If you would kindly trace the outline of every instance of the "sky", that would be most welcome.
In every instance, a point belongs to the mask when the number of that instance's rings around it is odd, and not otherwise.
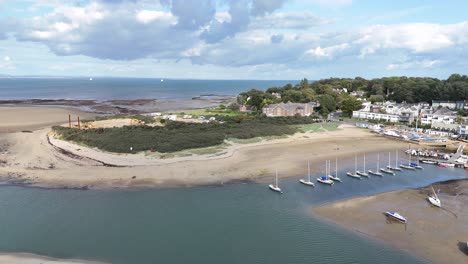
[[[352,77],[377,78],[387,76],[427,76],[446,79],[452,73],[468,74],[468,1],[441,0],[400,0],[386,1],[364,0],[107,0],[0,0],[0,75],[101,76],[203,79],[266,79],[289,80],[305,78],[314,80],[331,77]]]

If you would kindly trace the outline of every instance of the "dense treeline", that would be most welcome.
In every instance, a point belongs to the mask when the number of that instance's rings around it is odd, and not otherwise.
[[[153,148],[157,151],[163,153],[179,151],[186,149],[207,147],[221,144],[224,140],[229,138],[246,139],[257,137],[288,135],[296,133],[298,128],[290,125],[304,124],[308,124],[316,122],[314,119],[305,117],[283,118],[267,118],[259,117],[241,116],[239,117],[227,118],[226,123],[220,124],[215,122],[209,123],[188,123],[167,121],[165,126],[158,126],[154,127],[146,126],[127,126],[119,128],[108,128],[90,129],[82,130],[74,128],[58,127],[60,126],[53,127],[54,131],[62,137],[63,139],[80,143],[107,151],[122,153],[128,153],[142,151],[147,151]]]
[[[468,100],[468,75],[453,74],[446,80],[442,80],[426,77],[422,78],[414,77],[388,77],[368,80],[358,77],[351,79],[330,78],[314,82],[310,85],[316,91],[324,92],[336,89],[346,88],[349,92],[358,91],[365,91],[364,97],[369,98],[374,101],[381,100],[393,100],[399,102],[405,101],[409,103],[428,102],[429,104],[433,100],[449,100],[453,101],[464,100]]]

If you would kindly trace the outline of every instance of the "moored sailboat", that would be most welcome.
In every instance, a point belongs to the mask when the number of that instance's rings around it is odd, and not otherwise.
[[[380,156],[378,153],[377,158],[377,166],[375,171],[371,170],[368,170],[368,173],[372,175],[379,176],[383,176],[383,174],[379,172],[380,162]]]
[[[301,181],[299,182],[305,185],[315,187],[315,185],[312,181],[311,183],[310,174],[310,161],[308,161],[308,179],[302,179],[298,180]]]
[[[274,191],[282,194],[283,193],[281,189],[278,185],[278,173],[276,168],[275,184],[271,184],[270,183],[269,188]]]
[[[386,174],[395,175],[395,173],[389,168],[391,168],[390,163],[391,165],[391,154],[389,151],[389,159],[388,166],[385,168],[380,168],[380,171],[386,173]]]
[[[338,177],[337,164],[337,159],[336,157],[335,166],[335,175],[332,175],[331,172],[328,176],[331,180],[339,182],[342,182],[340,178]],[[331,171],[330,166],[330,161],[329,164],[329,171]]]
[[[355,156],[355,172],[347,172],[347,175],[353,178],[360,179],[361,179],[361,175],[360,177],[357,173],[357,156]]]
[[[406,164],[400,164],[400,167],[404,169],[410,170],[414,170],[416,169],[412,166],[410,165],[412,164],[411,161],[411,155],[409,151],[408,154],[408,163]],[[410,150],[410,148],[407,149]]]
[[[326,161],[326,169],[325,176],[321,176],[320,178],[317,178],[317,181],[324,184],[333,185],[334,183],[334,181],[328,178],[328,161]]]
[[[357,174],[364,177],[369,177],[369,175],[365,172],[366,170],[366,157],[364,153],[363,165],[363,169],[362,173],[361,171],[356,171],[356,175]]]

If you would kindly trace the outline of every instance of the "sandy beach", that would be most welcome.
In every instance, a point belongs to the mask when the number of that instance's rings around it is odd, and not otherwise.
[[[213,185],[224,184],[235,181],[251,181],[268,182],[272,180],[276,167],[281,177],[289,177],[305,175],[307,170],[307,160],[311,160],[313,172],[323,171],[323,163],[325,159],[334,159],[337,154],[336,148],[339,148],[339,159],[352,157],[356,154],[404,148],[406,144],[371,134],[365,130],[345,126],[337,131],[314,133],[300,133],[290,137],[247,144],[230,142],[215,152],[206,154],[184,155],[162,159],[153,157],[149,153],[129,154],[113,154],[59,140],[52,137],[48,125],[54,116],[68,118],[68,109],[41,109],[41,114],[29,123],[23,119],[31,109],[14,108],[19,110],[9,112],[6,123],[10,124],[10,130],[25,126],[34,127],[46,127],[29,133],[0,133],[0,173],[6,181],[39,186],[81,188],[133,187]],[[60,123],[61,118],[57,118],[54,122]],[[61,115],[55,111],[63,111]]]
[[[436,190],[440,190],[439,196],[442,203],[442,208],[436,208],[430,205],[426,199],[430,191],[429,187],[417,189],[401,190],[364,197],[355,198],[337,202],[311,209],[312,213],[352,230],[386,242],[398,248],[415,253],[433,263],[468,263],[468,250],[465,245],[468,240],[468,194],[468,180],[462,181],[452,181],[433,185]],[[405,216],[409,221],[406,225],[390,221],[382,214],[386,211],[396,211]]]
[[[89,113],[67,108],[59,107],[52,107],[30,106],[25,107],[21,106],[0,106],[0,133],[11,132],[19,132],[25,130],[35,130],[61,124],[68,122],[68,114],[70,114],[73,122],[76,123],[78,115],[82,120],[85,119],[90,118],[95,116],[95,114]]]

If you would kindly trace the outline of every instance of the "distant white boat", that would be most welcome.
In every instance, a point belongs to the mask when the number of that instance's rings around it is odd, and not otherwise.
[[[332,180],[338,182],[342,182],[340,178],[338,177],[337,164],[337,159],[336,157],[335,166],[335,175],[332,175],[331,173],[327,176]],[[329,165],[329,171],[331,171],[330,166],[330,162]]]
[[[428,160],[421,160],[422,163],[429,164],[437,164],[437,162],[436,161]]]
[[[396,212],[385,212],[384,214],[388,217],[389,217],[398,221],[402,223],[405,223],[406,225],[407,219],[398,213]]]
[[[371,170],[368,170],[368,173],[372,175],[379,176],[383,176],[383,174],[379,172],[380,164],[380,156],[378,153],[377,160],[377,166],[375,171]]]
[[[300,182],[301,183],[308,186],[313,186],[313,187],[315,186],[314,183],[311,182],[310,175],[310,161],[308,161],[308,177],[307,181],[306,179],[301,179],[299,180]]]
[[[92,81],[94,79],[90,77],[89,80],[90,81]]]
[[[164,79],[159,80],[162,82],[164,82]]]
[[[355,172],[347,172],[347,175],[350,177],[358,179],[362,179],[361,178],[357,173],[357,156],[355,156]]]
[[[360,171],[356,171],[356,175],[357,174],[364,177],[369,177],[369,176],[366,172],[366,157],[364,153],[363,165],[364,164],[363,170],[362,172]]]
[[[334,183],[334,181],[328,178],[328,171],[327,166],[328,168],[327,163],[329,162],[326,162],[326,169],[325,176],[323,176],[319,178],[317,178],[317,181],[324,184],[333,185]]]
[[[278,173],[276,168],[276,172],[275,183],[274,185],[272,184],[269,185],[269,188],[274,191],[282,194],[282,190],[281,189],[278,185]]]
[[[433,187],[431,186],[432,191],[432,195],[429,195],[427,198],[429,202],[433,205],[437,207],[441,207],[441,202],[436,193]]]

